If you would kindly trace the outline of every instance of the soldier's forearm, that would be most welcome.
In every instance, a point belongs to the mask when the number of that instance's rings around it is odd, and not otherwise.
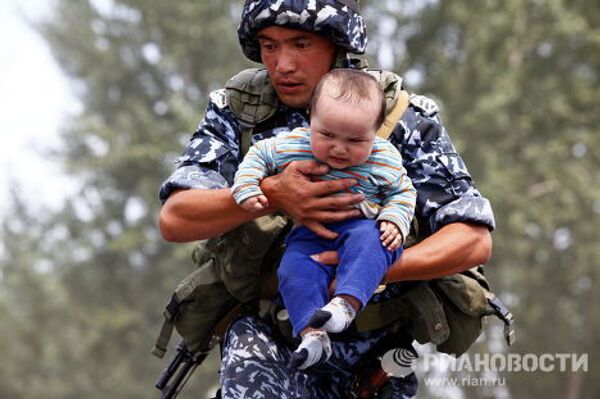
[[[413,247],[406,249],[400,259],[386,272],[386,281],[391,282],[413,280],[426,280],[445,276],[463,271],[488,261],[491,254],[492,243],[489,231],[486,226],[466,223],[452,223],[445,226],[429,237]]]
[[[229,189],[206,190],[202,189],[180,190],[171,194],[161,210],[159,217],[160,232],[165,240],[175,242],[187,242],[209,238],[226,232],[245,222],[268,213],[268,211],[252,213],[245,211],[236,204]]]

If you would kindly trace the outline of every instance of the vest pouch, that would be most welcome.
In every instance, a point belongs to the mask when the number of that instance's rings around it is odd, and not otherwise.
[[[246,223],[231,231],[217,238],[206,241],[195,248],[193,256],[196,262],[212,259],[215,265],[217,275],[227,291],[235,298],[244,303],[257,299],[259,294],[263,278],[275,269],[283,251],[283,244],[285,235],[291,226],[287,218],[280,215],[268,215]]]
[[[186,300],[181,303],[178,316],[175,320],[174,324],[177,331],[183,339],[187,347],[191,352],[195,353],[205,348],[215,326],[238,302],[226,289],[224,285],[220,282],[214,282],[209,284],[200,284],[195,287]]]
[[[468,350],[482,332],[484,316],[494,314],[487,300],[487,282],[482,274],[475,269],[470,269],[469,271],[444,277],[433,281],[432,285],[437,294],[443,298],[442,302],[450,332],[448,339],[437,346],[438,350],[455,356],[459,356]]]
[[[165,318],[152,353],[162,359],[167,349],[174,327],[183,340],[187,348],[193,353],[200,352],[210,347],[209,343],[215,327],[221,319],[235,307],[238,302],[226,289],[224,285],[218,279],[214,260],[210,258],[182,280],[175,289],[171,298],[163,312]]]

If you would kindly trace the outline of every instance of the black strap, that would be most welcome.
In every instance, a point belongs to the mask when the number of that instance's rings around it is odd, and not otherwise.
[[[514,322],[514,318],[512,314],[503,304],[498,298],[494,296],[493,298],[489,298],[488,302],[494,310],[496,314],[505,324],[504,329],[504,333],[506,341],[509,346],[513,344],[515,340],[515,336],[513,324]]]

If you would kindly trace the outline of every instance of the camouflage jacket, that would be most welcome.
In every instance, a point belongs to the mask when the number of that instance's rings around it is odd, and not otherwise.
[[[415,215],[418,221],[420,236],[426,236],[452,222],[465,222],[485,225],[492,230],[495,226],[493,212],[488,200],[479,193],[462,159],[456,151],[438,115],[439,110],[435,102],[425,96],[411,95],[409,106],[391,135],[390,140],[399,150],[403,158],[404,166],[418,193]],[[243,157],[240,144],[242,127],[229,106],[224,88],[211,93],[205,116],[192,136],[183,153],[177,160],[177,169],[160,187],[160,199],[164,203],[173,191],[179,189],[214,189],[231,187],[237,168]],[[281,104],[274,116],[254,128],[252,143],[298,127],[308,127],[308,118],[305,112],[288,108]]]

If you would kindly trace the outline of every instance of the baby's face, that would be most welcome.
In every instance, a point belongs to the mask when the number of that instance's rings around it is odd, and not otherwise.
[[[375,137],[375,121],[378,115],[379,109],[375,101],[363,101],[356,103],[337,100],[324,93],[319,99],[316,108],[311,117],[311,146],[313,154],[317,159],[335,169],[342,169],[364,163],[370,155]]]

